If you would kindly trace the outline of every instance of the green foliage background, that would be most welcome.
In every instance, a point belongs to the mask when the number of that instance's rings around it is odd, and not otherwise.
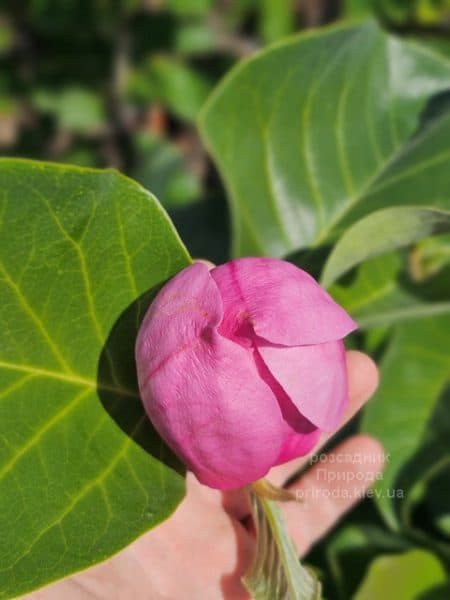
[[[381,365],[381,389],[362,415],[342,435],[361,429],[380,438],[390,456],[384,479],[379,484],[380,498],[366,499],[305,559],[320,572],[327,598],[381,598],[388,580],[397,581],[396,598],[449,598],[450,542],[450,419],[449,415],[450,335],[449,139],[450,7],[448,0],[303,1],[149,0],[85,1],[32,0],[0,3],[0,155],[95,167],[112,167],[136,180],[161,201],[191,255],[221,262],[233,255],[262,254],[285,256],[317,275],[362,326],[349,343],[370,353]],[[16,248],[7,235],[2,235],[3,282],[18,269],[54,261],[53,246],[44,235],[34,258],[28,225],[38,215],[21,203],[31,190],[45,200],[45,208],[60,224],[67,260],[86,261],[93,277],[109,276],[108,289],[120,290],[116,304],[109,303],[101,284],[94,292],[94,308],[102,317],[101,329],[85,335],[97,356],[110,330],[138,297],[190,262],[185,248],[157,204],[147,205],[149,194],[120,175],[4,161],[0,168],[0,190],[6,231],[13,226],[25,242]],[[131,516],[119,491],[120,478],[129,476],[115,453],[127,437],[108,421],[101,432],[107,443],[96,473],[77,466],[65,476],[78,490],[91,485],[93,496],[117,498],[112,513],[119,522],[123,511],[132,526],[126,536],[117,525],[99,523],[100,531],[89,532],[98,540],[87,562],[80,547],[68,561],[54,563],[64,541],[55,531],[43,541],[50,572],[33,577],[33,555],[13,574],[25,583],[15,588],[7,569],[35,537],[39,513],[24,518],[18,541],[8,557],[15,531],[7,512],[13,504],[11,484],[5,481],[1,498],[0,542],[0,598],[29,589],[100,560],[167,516],[183,492],[174,460],[142,449],[138,438],[123,452],[134,468],[135,489],[146,485],[146,474],[164,463],[162,486],[171,490],[171,502],[139,499]],[[41,426],[54,419],[58,406],[83,409],[86,438],[103,423],[102,408],[86,381],[95,381],[94,361],[78,364],[73,357],[57,355],[67,345],[67,333],[55,326],[56,344],[46,366],[60,375],[45,384],[46,403]],[[0,427],[14,447],[22,440],[11,437],[17,406],[30,401],[15,374],[2,375]],[[374,16],[383,28],[399,37],[389,41],[373,23],[355,31],[347,26],[284,43],[286,36],[343,20],[349,24]],[[26,277],[20,281],[36,309],[36,338],[56,322],[55,312],[39,312],[39,296],[47,288]],[[311,131],[303,146],[321,158],[315,166],[305,158],[306,172],[290,161],[295,136],[307,122]],[[115,381],[111,363],[98,381],[114,397],[101,403],[119,401],[124,387],[135,395],[135,382],[127,373]],[[89,262],[96,252],[82,233],[90,220],[98,230],[96,251],[109,258],[103,268]],[[47,516],[69,515],[65,533],[84,526],[77,515],[56,501]],[[103,201],[119,207],[134,205],[139,216],[101,217]],[[141,417],[137,407],[118,420],[128,436]],[[362,101],[368,105],[376,142],[357,117]],[[300,83],[280,94],[290,67],[302,68]],[[0,470],[11,463],[10,448],[0,446]],[[310,195],[323,199],[321,217],[310,203]],[[87,307],[75,304],[68,309],[73,318]],[[327,139],[333,129],[340,144],[334,149]],[[61,366],[81,388],[61,378]],[[28,355],[37,369],[45,357]],[[90,200],[78,210],[75,199],[87,196]],[[273,44],[274,49],[250,59],[255,52]],[[63,436],[73,439],[69,417]],[[108,471],[105,488],[94,483]],[[10,340],[20,337],[20,317]],[[302,122],[291,98],[304,109]],[[4,322],[13,322],[6,301]],[[118,244],[100,234],[106,227]],[[12,340],[0,361],[11,357]],[[130,268],[137,278],[135,287],[129,283]],[[281,179],[296,196],[276,185]],[[32,464],[16,475],[24,480]],[[266,184],[265,163],[273,170]],[[87,279],[76,280],[82,292]],[[389,68],[396,75],[386,84]],[[347,211],[349,198],[358,201]],[[117,259],[125,265],[114,272]],[[389,102],[378,101],[389,91]]]

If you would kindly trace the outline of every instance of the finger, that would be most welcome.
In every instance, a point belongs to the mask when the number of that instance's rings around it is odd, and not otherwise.
[[[251,511],[249,496],[245,488],[238,488],[238,489],[222,492],[222,505],[225,511],[231,516],[240,521],[248,516]]]
[[[361,407],[371,396],[375,391],[379,382],[379,375],[377,366],[370,356],[360,351],[352,350],[346,353],[349,394],[349,404],[343,419],[343,423],[347,422]]]
[[[346,355],[348,379],[349,397],[348,405],[339,428],[343,426],[354,416],[373,394],[377,387],[379,379],[377,366],[369,356],[359,351],[349,351]],[[270,481],[276,485],[281,485],[286,481],[307,462],[309,455],[307,455],[271,469],[267,477]],[[314,449],[314,454],[335,434],[333,433],[324,433],[321,438],[319,445]]]
[[[186,497],[193,501],[194,507],[200,504],[218,507],[221,506],[228,515],[239,521],[245,518],[250,514],[251,510],[248,492],[245,487],[222,491],[208,487],[200,482],[197,478],[194,473],[188,470],[186,479],[187,483],[187,493]]]
[[[282,509],[285,515],[290,533],[301,555],[306,553],[310,546],[324,535],[330,528],[336,524],[340,517],[363,498],[368,488],[380,475],[383,468],[384,452],[380,443],[372,437],[365,435],[356,435],[339,445],[328,457],[327,461],[317,463],[289,488],[302,501],[282,503]]]

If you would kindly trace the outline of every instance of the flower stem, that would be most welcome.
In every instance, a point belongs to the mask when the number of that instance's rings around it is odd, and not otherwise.
[[[255,557],[252,564],[243,577],[243,582],[247,590],[255,600],[321,600],[321,586],[314,573],[300,563],[295,547],[288,534],[281,511],[277,503],[268,497],[272,494],[278,495],[274,491],[279,489],[264,480],[260,480],[248,488],[257,537]],[[282,494],[282,500],[286,500],[286,496]]]

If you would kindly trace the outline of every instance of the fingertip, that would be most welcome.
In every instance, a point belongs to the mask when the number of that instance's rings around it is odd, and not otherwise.
[[[379,379],[379,374],[377,366],[370,356],[362,352],[355,350],[347,351],[346,357],[348,377],[349,395],[350,404],[356,404],[358,407],[365,403],[373,394],[378,387]]]
[[[382,471],[386,461],[385,449],[380,441],[371,435],[363,433],[354,434],[351,439],[353,443],[361,449],[361,451],[366,457],[370,457],[373,464],[374,470]]]
[[[382,444],[378,439],[371,435],[366,433],[357,433],[352,436],[352,438],[356,443],[365,448],[370,447],[374,452],[376,451],[380,453],[384,453],[384,448]]]
[[[357,434],[342,442],[327,455],[322,455],[319,463],[317,462],[288,488],[300,498],[304,500],[303,504],[287,503],[282,507],[286,517],[291,535],[301,553],[306,552],[309,547],[335,525],[342,516],[364,497],[368,488],[381,478],[378,474],[382,472],[385,456],[383,447],[378,440],[366,434]]]

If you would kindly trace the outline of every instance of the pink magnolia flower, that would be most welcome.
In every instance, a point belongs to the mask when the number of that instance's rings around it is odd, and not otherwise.
[[[357,327],[351,318],[318,284],[310,275],[288,262],[266,258],[245,258],[226,263],[209,271],[205,264],[197,263],[183,270],[164,286],[148,310],[138,335],[136,353],[139,387],[146,411],[160,435],[205,485],[221,489],[235,488],[259,479],[272,467],[309,452],[317,442],[321,431],[332,431],[337,427],[347,401],[347,378],[342,338]]]

